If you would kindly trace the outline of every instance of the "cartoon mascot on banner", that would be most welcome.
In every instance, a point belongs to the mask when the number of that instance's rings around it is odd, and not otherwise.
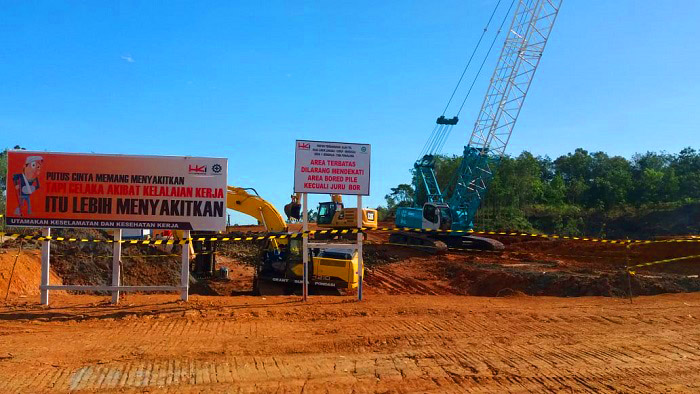
[[[28,156],[25,161],[22,173],[14,174],[12,178],[15,187],[15,191],[18,199],[18,205],[14,212],[15,216],[23,216],[22,214],[23,206],[26,205],[27,215],[32,216],[31,199],[31,195],[40,187],[39,180],[43,159],[41,156]]]

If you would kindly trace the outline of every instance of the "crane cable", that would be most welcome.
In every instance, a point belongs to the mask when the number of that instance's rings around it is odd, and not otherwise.
[[[488,30],[488,28],[502,0],[498,0],[498,1],[491,14],[486,25],[483,30],[480,37],[475,46],[473,50],[453,91],[442,113],[443,117],[444,116],[462,81],[464,76],[472,61],[484,37]]]
[[[420,156],[438,151],[441,149],[440,142],[444,145],[444,141],[454,125],[443,125],[437,124],[434,128],[421,151]],[[498,0],[473,50],[443,111],[442,115],[443,117],[451,103],[480,45],[499,7],[502,0]],[[510,13],[515,0],[512,0],[506,16]],[[462,104],[463,108],[466,97]],[[502,22],[499,32],[503,25]],[[472,88],[474,84],[472,81]],[[491,45],[493,47],[493,41]]]
[[[430,135],[429,139],[426,142],[420,153],[420,157],[421,157],[428,153],[429,149],[429,146],[438,128],[442,126],[443,125],[437,124],[436,124]]]
[[[512,1],[507,11],[502,20],[498,30],[491,43],[487,52],[484,57],[476,74],[473,79],[471,84],[468,90],[456,115],[458,117],[464,107],[469,96],[477,80],[480,75],[489,56],[497,40],[501,33],[516,0],[512,0]],[[440,152],[444,146],[450,133],[451,129],[449,128],[436,147],[435,152]]]

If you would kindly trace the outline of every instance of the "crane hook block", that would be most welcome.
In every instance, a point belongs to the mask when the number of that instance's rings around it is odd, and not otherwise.
[[[455,125],[457,124],[459,120],[457,116],[456,116],[452,118],[451,119],[447,118],[443,115],[443,116],[438,117],[436,122],[437,124],[450,125]]]

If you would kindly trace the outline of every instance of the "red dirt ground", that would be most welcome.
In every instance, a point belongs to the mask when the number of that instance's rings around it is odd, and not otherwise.
[[[516,296],[496,298],[435,295],[368,295],[361,304],[348,297],[313,297],[305,304],[296,297],[216,297],[194,296],[185,304],[172,295],[127,295],[119,306],[107,305],[107,297],[66,295],[53,297],[51,308],[39,307],[34,299],[0,305],[0,392],[436,392],[627,392],[631,393],[698,392],[700,371],[700,293],[637,297],[632,305],[627,299],[600,297],[561,298]]]
[[[250,245],[224,250],[217,263],[230,269],[229,279],[203,280],[193,284],[192,293],[220,296],[193,295],[188,303],[179,302],[174,294],[125,295],[118,306],[109,305],[107,296],[51,293],[51,308],[38,306],[39,255],[37,250],[22,251],[13,279],[8,302],[1,302],[17,249],[0,247],[0,392],[223,392],[529,392],[533,391],[596,392],[698,392],[700,371],[700,293],[656,295],[629,300],[625,265],[700,253],[700,243],[663,243],[626,248],[614,245],[503,236],[506,251],[498,253],[460,251],[437,255],[402,246],[384,245],[387,233],[370,233],[365,249],[366,269],[365,301],[357,304],[352,296],[314,297],[306,304],[297,297],[251,297],[254,250]],[[698,259],[637,269],[630,281],[634,295],[700,290]],[[124,269],[133,284],[157,284],[177,274],[177,260],[147,258],[148,249],[131,251],[135,260]],[[83,249],[73,258],[54,265],[74,282],[107,281],[103,268]],[[52,283],[61,283],[59,276],[52,276]],[[601,295],[613,297],[563,297]]]

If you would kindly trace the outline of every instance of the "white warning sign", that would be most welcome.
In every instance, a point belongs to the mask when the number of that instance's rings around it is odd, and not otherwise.
[[[360,195],[369,195],[370,189],[370,166],[371,146],[367,144],[360,144],[335,142],[296,140],[296,146],[294,184],[294,193],[331,194]]]

